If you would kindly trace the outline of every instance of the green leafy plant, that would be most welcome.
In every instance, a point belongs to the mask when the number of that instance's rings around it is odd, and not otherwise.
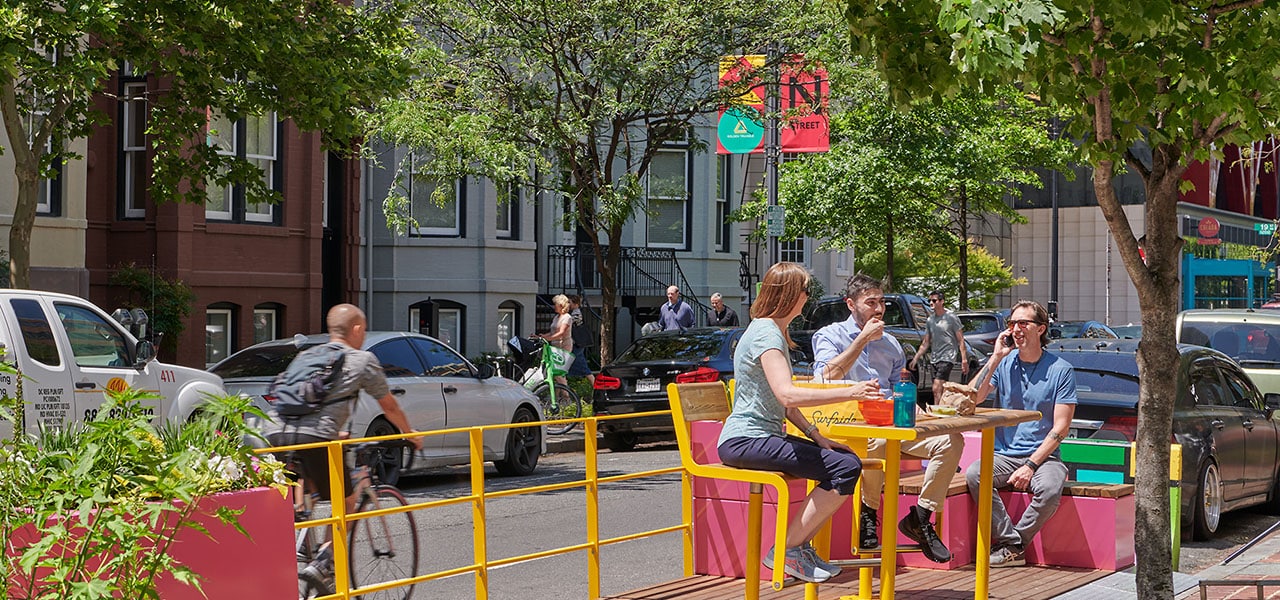
[[[167,573],[178,581],[199,587],[199,577],[167,551],[180,532],[190,529],[207,533],[195,520],[198,501],[212,493],[271,485],[284,492],[286,485],[284,466],[270,458],[255,458],[243,440],[258,435],[243,419],[244,414],[260,414],[244,397],[210,397],[197,417],[186,423],[155,427],[143,409],[142,402],[155,397],[138,389],[107,393],[108,399],[94,420],[28,434],[19,426],[20,411],[4,410],[4,415],[14,426],[15,436],[0,443],[0,536],[4,545],[0,568],[7,586],[4,598],[28,600],[62,598],[157,598],[157,577]],[[237,512],[220,507],[213,516],[238,529]],[[6,407],[22,400],[6,399]]]
[[[150,312],[150,330],[164,333],[160,349],[170,355],[176,351],[176,345],[186,325],[186,319],[191,313],[196,294],[182,280],[171,280],[151,270],[131,263],[116,266],[109,280],[109,285],[123,288],[125,292],[125,308],[140,307]]]

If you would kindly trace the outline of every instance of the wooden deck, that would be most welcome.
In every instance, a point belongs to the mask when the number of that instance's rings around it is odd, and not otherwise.
[[[992,569],[989,589],[991,599],[1028,600],[1049,599],[1111,574],[1109,571],[1055,567],[1024,566],[1014,568]],[[926,600],[943,599],[966,600],[973,599],[975,584],[972,566],[948,571],[940,570],[899,568],[896,581],[895,598],[906,600]],[[733,600],[744,597],[744,580],[717,576],[697,575],[605,598],[611,600]],[[840,576],[820,587],[819,600],[837,600],[843,596],[858,596],[858,569],[847,568]],[[763,581],[761,600],[804,600],[804,587],[799,583],[791,584],[776,593]],[[874,592],[879,592],[878,579]]]

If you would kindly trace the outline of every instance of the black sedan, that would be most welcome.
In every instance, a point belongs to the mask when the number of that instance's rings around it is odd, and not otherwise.
[[[1183,446],[1183,524],[1191,526],[1195,539],[1207,539],[1216,533],[1222,512],[1264,503],[1271,512],[1280,512],[1280,491],[1277,468],[1280,462],[1280,393],[1263,396],[1236,363],[1222,353],[1205,347],[1180,344],[1173,431],[1177,442]],[[1048,349],[1074,365],[1079,400],[1071,433],[1076,437],[1133,441],[1136,433],[1139,380],[1136,359],[1138,340],[1076,340],[1052,343]]]
[[[639,338],[609,365],[604,366],[594,379],[594,409],[596,415],[618,415],[670,409],[665,386],[670,383],[685,383],[727,381],[733,377],[733,353],[745,328],[701,328],[677,332],[662,332]],[[603,445],[615,451],[631,450],[643,437],[670,437],[674,431],[671,416],[602,420],[599,424]]]

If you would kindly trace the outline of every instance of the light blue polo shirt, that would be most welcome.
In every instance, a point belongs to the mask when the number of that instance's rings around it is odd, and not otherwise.
[[[880,338],[867,344],[843,379],[858,381],[877,379],[886,398],[893,397],[893,387],[900,379],[905,360],[901,346],[893,336],[886,333]],[[847,320],[829,325],[816,332],[811,339],[815,358],[814,371],[816,372],[850,346],[861,330],[851,315]]]

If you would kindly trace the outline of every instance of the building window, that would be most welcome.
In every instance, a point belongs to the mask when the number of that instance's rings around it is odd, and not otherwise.
[[[716,191],[715,196],[716,209],[715,214],[715,249],[720,252],[728,252],[729,250],[731,232],[729,219],[730,205],[729,199],[731,194],[732,186],[730,156],[726,155],[718,155],[716,165],[717,169],[715,187]]]
[[[779,240],[779,261],[792,262],[807,266],[809,261],[807,239],[803,237],[793,240],[785,241]]]
[[[410,161],[411,171],[410,175],[409,194],[411,216],[414,222],[409,234],[416,236],[455,237],[464,237],[464,204],[463,185],[461,180],[455,182],[451,191],[445,190],[437,196],[438,185],[434,182],[419,176],[424,170],[428,158],[414,154]]]
[[[145,138],[147,102],[146,98],[147,86],[146,81],[130,81],[125,79],[128,75],[122,69],[118,131],[120,150],[119,155],[118,192],[120,196],[120,212],[124,219],[145,218],[145,191],[149,178],[146,162],[147,150]]]
[[[254,308],[254,317],[253,322],[254,332],[253,343],[255,344],[276,339],[279,337],[278,332],[278,308],[275,306],[266,306],[260,305]]]
[[[458,351],[462,352],[462,325],[463,309],[440,307],[438,312],[436,337],[444,344]]]
[[[61,212],[63,178],[62,179],[63,163],[60,157],[53,156],[49,177],[42,177],[38,183],[36,215],[45,216],[59,216]],[[28,114],[25,125],[29,134],[33,136],[42,124],[48,113],[44,111],[36,110]],[[44,153],[51,156],[54,152],[53,139],[46,143]]]
[[[462,336],[465,326],[465,306],[459,303],[445,300],[428,300],[412,304],[409,309],[410,330],[434,337],[459,352],[465,352],[465,344]]]
[[[225,156],[236,156],[249,162],[259,169],[266,188],[279,192],[282,188],[280,150],[278,139],[280,125],[274,113],[264,115],[247,117],[233,122],[225,116],[215,114],[210,118],[207,144],[216,147],[218,153]],[[243,185],[228,186],[209,181],[206,185],[206,217],[211,220],[275,224],[279,223],[276,204],[247,202]]]
[[[519,214],[523,193],[522,186],[515,182],[498,184],[499,197],[496,205],[495,216],[495,221],[496,236],[501,239],[519,239]]]
[[[520,304],[510,300],[502,303],[498,308],[497,329],[497,335],[498,351],[501,353],[507,353],[507,342],[513,337],[517,335],[520,330],[519,322],[520,310]]]
[[[233,330],[233,316],[234,310],[230,308],[211,308],[206,309],[206,368],[229,356],[232,350]]]
[[[687,249],[687,229],[685,225],[688,216],[689,180],[688,152],[681,150],[661,150],[654,155],[647,174],[648,232],[648,246],[658,248]]]

